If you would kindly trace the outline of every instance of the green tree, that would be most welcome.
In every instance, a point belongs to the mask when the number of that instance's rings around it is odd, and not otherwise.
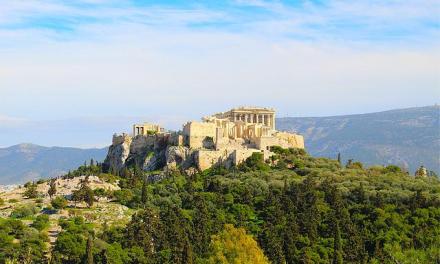
[[[77,202],[82,201],[86,202],[87,206],[89,207],[93,206],[95,198],[94,192],[89,186],[89,182],[88,175],[85,179],[80,182],[80,187],[79,189],[72,192],[72,199]]]
[[[92,264],[94,263],[93,254],[93,239],[92,234],[89,234],[87,239],[86,250],[86,264]]]
[[[218,234],[213,236],[210,245],[211,249],[211,253],[207,263],[213,263],[218,264],[223,263],[227,264],[231,263],[254,264],[265,264],[269,262],[263,252],[258,246],[257,242],[249,235],[246,232],[243,228],[236,228],[229,224],[226,224],[223,231]]]
[[[200,195],[196,195],[194,199],[194,206],[195,204],[194,213],[193,223],[194,229],[193,236],[195,248],[195,252],[200,255],[206,254],[208,250],[210,239],[212,232],[212,222],[208,208],[204,197]]]
[[[142,186],[141,197],[141,201],[143,205],[145,205],[147,201],[148,197],[147,186],[147,180],[145,176],[143,178]]]
[[[57,191],[56,184],[56,179],[51,179],[49,183],[48,196],[49,194],[50,198],[51,200],[52,198],[56,193]]]
[[[343,263],[343,259],[342,254],[343,253],[342,248],[341,234],[340,232],[339,221],[336,216],[335,216],[333,220],[333,236],[334,241],[333,248],[333,264],[341,264]]]
[[[30,199],[35,198],[37,198],[39,194],[37,190],[37,185],[33,183],[27,185],[26,189],[23,194],[26,197]]]

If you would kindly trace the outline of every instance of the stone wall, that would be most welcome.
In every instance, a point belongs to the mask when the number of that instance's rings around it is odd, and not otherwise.
[[[301,135],[284,132],[277,132],[274,136],[282,141],[287,142],[287,145],[285,145],[285,148],[291,147],[298,148],[303,148],[305,147],[304,142],[304,137]],[[279,145],[282,147],[283,147],[283,145]]]
[[[233,164],[236,166],[243,162],[248,158],[254,153],[257,152],[261,152],[260,150],[254,149],[238,149],[233,151]]]
[[[202,148],[207,144],[207,140],[211,139],[212,142],[216,136],[216,126],[214,123],[210,123],[194,122],[194,121],[186,124],[183,129],[183,135],[187,145],[191,148],[197,149]]]
[[[304,148],[304,141],[303,136],[299,135],[282,132],[277,132],[277,133],[270,137],[265,137],[255,138],[255,144],[257,149],[264,150],[269,150],[271,146],[279,146],[283,148]]]
[[[233,151],[225,150],[198,150],[195,154],[195,162],[198,169],[202,171],[210,168],[213,166],[217,166],[221,165],[226,167],[228,168],[232,166],[233,162],[232,157]]]

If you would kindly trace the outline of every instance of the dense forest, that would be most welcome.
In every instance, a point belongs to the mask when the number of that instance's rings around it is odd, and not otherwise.
[[[228,169],[219,166],[203,172],[189,173],[177,169],[164,172],[144,172],[138,168],[126,169],[114,175],[103,171],[100,165],[91,162],[64,176],[97,175],[106,181],[117,183],[121,189],[114,191],[90,188],[86,179],[77,190],[69,197],[56,196],[55,186],[51,190],[52,205],[48,208],[16,208],[8,218],[0,219],[0,263],[162,263],[440,263],[440,182],[436,176],[416,177],[409,175],[396,166],[377,166],[366,168],[359,162],[349,161],[346,165],[337,160],[310,157],[304,150],[275,148],[271,150],[277,154],[265,163],[261,154],[256,153],[239,166]],[[97,197],[108,197],[112,203],[123,204],[132,210],[133,214],[127,223],[112,222],[101,224],[76,216],[60,218],[58,223],[62,228],[50,254],[43,254],[48,239],[45,230],[48,221],[47,214],[71,206],[66,201],[85,202],[91,211]],[[34,184],[28,184],[26,191],[29,199],[38,199]],[[26,219],[32,219],[27,225]]]

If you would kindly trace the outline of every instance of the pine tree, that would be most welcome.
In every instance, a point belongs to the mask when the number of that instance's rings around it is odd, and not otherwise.
[[[147,181],[146,177],[143,177],[143,182],[141,196],[141,201],[143,205],[145,205],[147,201],[148,197],[147,188]]]
[[[37,184],[33,183],[30,183],[26,188],[25,192],[22,194],[26,197],[30,199],[37,198],[39,194],[37,190]]]
[[[92,264],[94,263],[93,256],[93,238],[91,234],[90,233],[87,240],[86,249],[86,264]]]
[[[333,233],[334,237],[333,254],[333,264],[341,264],[343,263],[342,250],[341,233],[340,232],[339,221],[336,216],[335,216],[333,220]]]
[[[296,244],[298,240],[299,236],[299,227],[296,221],[296,218],[293,212],[290,212],[287,218],[286,225],[283,232],[284,234],[283,244],[284,250],[284,255],[287,263],[289,264],[298,263],[298,250]]]
[[[194,213],[193,224],[195,232],[194,231],[193,238],[194,242],[195,250],[198,255],[205,254],[207,253],[211,235],[212,231],[212,223],[209,211],[206,202],[202,196],[198,195],[194,199],[194,206],[195,204]]]
[[[185,242],[182,259],[184,264],[192,264],[194,259],[192,247],[190,242],[187,238],[185,241]]]
[[[341,157],[341,153],[339,152],[337,156],[337,160],[340,165],[342,164]]]
[[[48,194],[50,197],[51,200],[54,195],[55,195],[57,191],[56,186],[56,179],[52,179],[49,184]]]

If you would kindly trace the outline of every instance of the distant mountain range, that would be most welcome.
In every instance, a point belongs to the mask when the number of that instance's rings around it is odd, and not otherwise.
[[[277,130],[296,131],[304,135],[307,150],[314,156],[336,158],[339,152],[345,163],[349,159],[358,160],[367,165],[376,164],[380,165],[395,164],[407,168],[412,174],[421,164],[439,174],[440,170],[440,106],[429,106],[413,108],[402,109],[366,114],[324,117],[290,117],[277,119]]]
[[[86,161],[89,162],[92,158],[96,161],[103,161],[107,153],[107,148],[97,149],[84,149],[65,147],[44,147],[32,144],[21,144],[5,148],[0,148],[0,185],[23,183],[27,181],[32,180],[57,176],[65,173],[69,170],[76,168]]]
[[[412,173],[421,165],[440,174],[440,106],[435,106],[402,109],[366,114],[325,117],[289,117],[277,119],[277,130],[296,131],[304,135],[307,150],[314,156],[334,158],[340,153],[344,162],[350,159],[358,160],[367,165],[380,165],[395,164],[407,168]],[[63,147],[44,147],[32,144],[21,144],[5,148],[0,148],[0,184],[15,184],[37,179],[57,176],[77,167],[92,158],[97,161],[103,161],[107,153],[108,148],[96,149],[86,149]],[[114,131],[108,131],[109,136]]]

